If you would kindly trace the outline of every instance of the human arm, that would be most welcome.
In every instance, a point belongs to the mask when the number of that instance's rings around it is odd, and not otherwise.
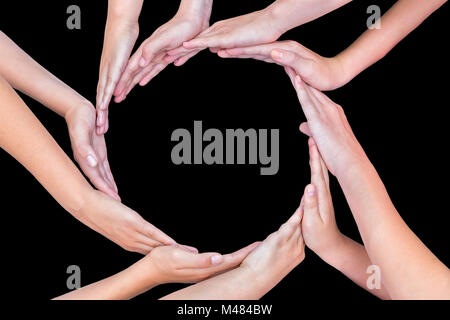
[[[259,299],[274,287],[292,270],[303,261],[305,255],[304,250],[304,244],[300,224],[302,214],[299,208],[286,223],[281,226],[279,230],[273,233],[254,249],[237,268],[199,283],[177,291],[162,298],[164,300],[244,300]]]
[[[93,184],[97,188],[115,199],[120,200],[117,187],[110,169],[104,137],[98,137],[95,133],[95,111],[92,104],[41,66],[4,34],[0,31],[0,75],[15,88],[43,104],[61,116],[65,118],[69,131],[74,157],[83,171]]]
[[[302,201],[303,208],[302,231],[305,240],[305,244],[323,260],[330,265],[338,270],[361,287],[382,299],[390,299],[389,294],[382,284],[377,288],[368,288],[367,283],[368,277],[367,270],[372,264],[364,246],[342,234],[337,227],[329,184],[328,169],[322,159],[313,138],[308,140],[310,158],[311,178],[311,184],[308,188]]]
[[[265,9],[237,17],[217,22],[209,28],[204,31],[194,39],[183,44],[184,48],[188,50],[197,49],[212,48],[214,52],[219,49],[250,46],[273,42],[288,30],[311,21],[340,7],[352,0],[277,0]],[[175,56],[184,50],[181,48],[168,53]]]
[[[297,92],[303,110],[308,122],[301,125],[301,131],[313,137],[327,167],[337,178],[346,198],[356,222],[369,257],[373,264],[379,266],[383,283],[392,299],[450,299],[450,271],[423,243],[406,224],[396,210],[380,178],[353,133],[341,107],[333,102],[322,93],[304,83],[301,79],[291,68],[288,72]]]
[[[332,90],[344,86],[360,73],[382,58],[404,38],[424,21],[430,15],[446,2],[446,0],[433,0],[429,1],[415,0],[399,0],[381,19],[382,29],[370,29],[365,32],[349,47],[334,57],[324,57],[293,41],[283,41],[260,45],[219,50],[218,55],[223,58],[252,58],[293,68],[307,84],[319,90]]]
[[[175,243],[172,239],[143,219],[140,215],[108,196],[93,189],[71,161],[39,121],[28,108],[13,89],[1,76],[0,79],[0,146],[24,166],[42,185],[62,207],[83,223],[119,245],[125,249],[142,253],[147,253],[153,248],[161,245]]]
[[[256,247],[257,242],[233,253],[225,255],[221,255],[217,253],[194,253],[177,246],[162,246],[155,249],[145,257],[140,260],[128,268],[112,276],[102,280],[55,298],[57,300],[119,300],[130,299],[158,285],[169,283],[191,283],[201,281],[213,275],[235,267],[240,264],[245,257]]]
[[[165,24],[161,26],[147,39],[140,46],[130,59],[126,67],[114,92],[116,102],[122,102],[137,83],[144,87],[148,83],[166,67],[170,63],[175,62],[175,64],[184,63],[196,54],[199,50],[194,51],[187,53],[182,52],[170,60],[165,59],[168,51],[182,46],[183,42],[192,39],[208,27],[213,3],[213,0],[181,0],[179,9],[173,18]]]

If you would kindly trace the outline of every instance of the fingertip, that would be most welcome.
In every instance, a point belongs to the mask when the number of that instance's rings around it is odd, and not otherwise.
[[[310,198],[315,196],[316,194],[316,189],[314,185],[311,184],[309,185],[305,188],[305,194],[308,196],[306,197],[310,197]]]
[[[281,50],[275,49],[271,51],[271,56],[274,60],[281,61],[282,61],[284,57],[284,53]]]

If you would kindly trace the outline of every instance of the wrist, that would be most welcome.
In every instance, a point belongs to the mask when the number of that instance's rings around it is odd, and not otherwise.
[[[132,279],[134,283],[133,285],[135,288],[138,294],[149,290],[152,288],[162,284],[162,282],[154,265],[148,255],[140,260],[130,267],[128,269],[131,275],[129,279]]]
[[[128,1],[120,0],[108,0],[108,10],[107,23],[121,23],[138,24],[138,20],[143,4],[143,0],[132,0],[132,2]]]
[[[290,20],[290,13],[293,9],[289,7],[288,1],[277,0],[266,8],[261,11],[266,15],[266,19],[270,25],[272,29],[277,35],[277,39],[286,32],[294,27],[292,22]]]
[[[199,24],[200,26],[209,25],[209,22],[212,10],[213,0],[182,0],[177,13],[176,16],[184,18],[191,21],[191,22]]]

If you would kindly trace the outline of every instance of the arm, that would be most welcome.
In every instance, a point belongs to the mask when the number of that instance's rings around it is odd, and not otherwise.
[[[15,88],[33,98],[65,118],[69,131],[75,158],[83,171],[97,188],[115,199],[120,200],[117,187],[113,178],[108,161],[104,137],[95,136],[95,113],[91,104],[84,98],[37,63],[3,33],[0,31],[0,75]]]
[[[319,90],[334,90],[348,83],[361,72],[385,56],[399,42],[418,26],[433,12],[444,4],[447,0],[432,0],[428,1],[416,0],[399,0],[381,19],[383,28],[368,30],[348,48],[336,56],[330,58],[324,57],[293,41],[284,41],[258,45],[218,50],[218,55],[223,58],[251,58],[268,62],[276,63],[283,66],[293,68],[307,84]]]
[[[337,56],[336,59],[339,60],[344,72],[343,78],[343,82],[347,83],[363,71],[376,62],[381,59],[399,43],[404,38],[415,29],[427,18],[435,11],[441,7],[448,0],[430,0],[426,1],[418,0],[399,0],[381,19],[382,29],[370,29],[363,33],[352,45]]]
[[[292,69],[287,69],[296,90],[308,123],[301,126],[303,132],[313,137],[328,168],[337,178],[343,190],[358,227],[366,249],[372,263],[380,267],[383,284],[393,299],[450,299],[450,271],[417,237],[402,219],[396,210],[382,182],[353,133],[347,121],[342,108],[333,102],[321,92],[305,84],[295,73]]]
[[[178,246],[165,246],[156,248],[149,254],[130,267],[119,273],[105,279],[55,298],[59,300],[117,300],[130,299],[158,285],[166,283],[188,283],[197,282],[216,274],[235,267],[240,264],[245,257],[254,249],[257,244],[252,244],[236,252],[222,256],[216,253],[204,253],[200,254],[191,252]]]
[[[93,189],[80,173],[72,162],[12,88],[4,79],[0,77],[0,146],[24,166],[44,187],[62,207],[83,223],[128,250],[147,254],[153,247],[175,243],[172,239],[143,219],[139,214],[100,192]]]
[[[305,255],[304,250],[304,243],[300,225],[302,213],[300,207],[286,223],[282,225],[278,231],[273,233],[253,251],[245,259],[239,267],[235,269],[168,295],[161,299],[165,300],[214,300],[259,299],[274,287],[293,269],[303,261]]]
[[[352,0],[277,0],[270,6],[262,10],[237,17],[217,22],[212,26],[204,31],[193,40],[187,41],[183,44],[184,48],[180,48],[169,52],[169,55],[175,56],[187,50],[211,48],[214,53],[220,49],[253,46],[272,42],[276,40],[284,33],[293,28],[313,20],[350,2]]]
[[[322,159],[313,138],[309,138],[310,165],[311,169],[311,193],[307,193],[302,202],[304,209],[304,214],[302,222],[302,230],[306,245],[318,255],[321,259],[341,272],[361,287],[382,299],[391,299],[385,287],[370,290],[367,286],[368,273],[366,273],[367,269],[372,263],[364,247],[341,233],[338,228],[336,223],[330,190],[328,173],[328,169]]]
[[[169,21],[160,27],[147,39],[140,46],[130,59],[126,68],[121,76],[114,93],[115,97],[115,102],[119,102],[123,101],[137,83],[142,86],[146,85],[172,62],[179,67],[197,54],[201,50],[185,50],[182,46],[183,42],[190,40],[209,27],[210,16],[212,10],[213,0],[182,0],[178,10],[174,17]],[[175,55],[168,57],[168,52],[178,48]]]
[[[117,83],[123,71],[126,67],[130,55],[139,33],[139,25],[138,21],[141,10],[142,10],[143,0],[108,0],[108,12],[104,35],[104,40],[102,54],[100,63],[99,78],[97,89],[96,107],[98,116],[97,131],[98,134],[105,134],[109,127],[108,114],[108,107]]]

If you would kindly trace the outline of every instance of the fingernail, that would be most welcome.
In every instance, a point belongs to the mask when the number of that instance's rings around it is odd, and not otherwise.
[[[283,58],[283,53],[277,50],[273,50],[272,53],[273,58],[277,60],[282,60]]]
[[[215,255],[211,257],[211,263],[214,265],[220,264],[222,260],[222,256],[220,255]]]
[[[315,194],[315,187],[313,185],[309,185],[311,186],[308,186],[307,190],[307,194],[310,196],[316,195]]]
[[[97,161],[96,160],[92,155],[88,155],[86,159],[87,159],[88,162],[91,167],[95,167],[97,165]]]
[[[146,60],[143,58],[141,58],[139,64],[141,67],[145,67],[146,63]]]

